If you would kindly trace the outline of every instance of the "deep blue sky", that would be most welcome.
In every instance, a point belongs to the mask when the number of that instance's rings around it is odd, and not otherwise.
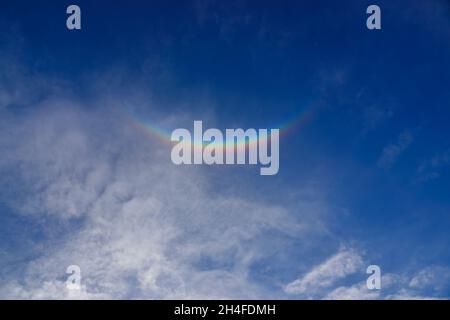
[[[150,92],[154,102],[165,106],[163,113],[175,115],[180,111],[189,112],[191,119],[202,119],[210,105],[218,127],[226,128],[235,126],[261,128],[288,122],[312,108],[307,120],[295,127],[282,137],[280,151],[280,172],[276,177],[262,178],[253,171],[243,173],[243,181],[231,180],[244,188],[242,193],[255,201],[262,198],[275,203],[296,203],[296,190],[321,188],[332,212],[328,226],[331,239],[364,249],[367,261],[394,273],[416,272],[430,266],[450,267],[450,126],[450,3],[444,0],[364,1],[122,1],[2,1],[0,8],[0,49],[3,60],[16,64],[25,78],[58,81],[69,98],[86,101],[119,88],[132,99],[138,82],[140,91]],[[26,241],[34,242],[58,236],[41,234],[5,200],[0,198],[0,238],[5,252],[18,245],[16,236],[7,230],[31,228],[36,234]],[[47,98],[46,94],[33,89],[28,98],[6,103],[1,114],[14,114],[38,104]],[[82,31],[67,31],[65,8],[72,3],[80,5],[82,13]],[[291,266],[302,260],[319,263],[326,258],[329,244],[304,258],[296,255],[296,242],[292,240],[286,248],[296,260],[284,263]],[[371,31],[366,28],[366,9],[369,4],[378,4],[382,11],[382,29]],[[12,92],[18,80],[0,70],[0,84],[6,92]],[[277,280],[287,281],[308,267],[287,271],[279,265]],[[449,296],[449,286],[438,292],[426,291],[420,294]],[[227,190],[235,188],[226,181],[218,181],[214,188]],[[219,168],[220,174],[239,173],[239,168]],[[15,187],[15,201],[22,202],[19,182]],[[10,182],[10,177],[3,170],[3,176],[2,189]],[[30,253],[28,259],[46,251],[41,248]],[[263,269],[264,259],[256,264],[254,271]],[[31,81],[27,85],[37,87],[45,85]],[[217,174],[214,168],[207,168],[207,174]],[[264,278],[256,271],[254,277],[264,282]],[[82,108],[96,108],[87,102]]]

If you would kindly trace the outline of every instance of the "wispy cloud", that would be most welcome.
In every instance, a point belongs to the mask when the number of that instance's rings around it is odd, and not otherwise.
[[[2,201],[17,214],[31,221],[39,219],[43,238],[55,232],[48,225],[56,221],[66,232],[50,239],[44,251],[34,252],[21,265],[22,273],[3,274],[0,284],[0,297],[32,299],[51,298],[251,298],[275,297],[283,292],[268,292],[265,283],[257,282],[252,276],[254,264],[261,259],[266,260],[288,244],[289,239],[304,240],[317,203],[311,195],[307,197],[315,205],[309,206],[306,199],[300,204],[274,204],[253,201],[244,194],[229,192],[224,196],[209,187],[216,182],[199,167],[186,168],[174,167],[170,160],[170,145],[163,143],[137,126],[117,104],[129,98],[122,95],[85,99],[81,102],[55,90],[41,92],[45,98],[22,109],[19,116],[14,111],[18,109],[11,104],[1,110],[0,127],[4,134],[0,138],[0,149],[5,152],[0,161]],[[82,290],[76,292],[65,289],[66,267],[74,264],[80,266],[82,271]],[[175,117],[160,112],[165,107],[152,104],[141,98],[140,104],[147,107],[153,122],[170,126]],[[290,211],[291,207],[310,208],[300,216]],[[6,255],[15,255],[11,250]]]
[[[335,300],[362,300],[385,299],[438,299],[446,296],[450,274],[449,268],[440,266],[432,266],[410,272],[402,272],[398,274],[386,272],[381,267],[381,289],[368,289],[366,281],[369,276],[366,272],[366,268],[369,264],[365,260],[362,254],[354,249],[343,248],[320,264],[311,268],[304,276],[286,285],[284,289],[287,294],[299,298]]]
[[[409,130],[404,130],[398,137],[396,142],[388,145],[383,149],[382,153],[377,162],[377,166],[384,168],[389,168],[397,161],[400,156],[410,145],[414,141],[414,137],[413,133]]]
[[[379,106],[375,105],[371,105],[363,108],[363,133],[366,133],[374,129],[381,124],[386,121],[392,118],[394,113],[391,108],[383,108]]]
[[[363,261],[360,255],[353,250],[343,249],[321,264],[315,267],[302,277],[292,282],[285,286],[285,292],[289,294],[312,296],[319,293],[335,284],[336,281],[356,272],[363,267]]]
[[[430,159],[424,161],[421,165],[417,167],[416,173],[416,177],[415,181],[420,182],[424,182],[438,178],[439,178],[444,167],[450,166],[450,149],[443,152],[437,154]]]
[[[357,284],[346,287],[347,286],[341,286],[333,290],[324,297],[324,299],[329,300],[369,300],[378,299],[380,296],[380,290],[369,290],[367,287],[365,281]]]

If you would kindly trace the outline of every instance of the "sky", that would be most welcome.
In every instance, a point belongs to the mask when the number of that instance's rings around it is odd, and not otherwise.
[[[2,0],[0,4],[0,299],[443,299],[450,297],[450,125],[450,4],[447,0],[233,1],[36,1]],[[202,120],[204,128],[280,128],[280,169],[277,175],[261,176],[257,165],[174,165],[171,160],[170,132],[178,128],[192,129],[194,120]],[[73,3],[81,8],[81,30],[66,29],[66,8]],[[366,29],[366,8],[373,3],[381,8],[381,30]],[[381,267],[381,289],[369,290],[366,285],[368,265]],[[79,291],[67,288],[67,266],[78,265],[82,273]]]

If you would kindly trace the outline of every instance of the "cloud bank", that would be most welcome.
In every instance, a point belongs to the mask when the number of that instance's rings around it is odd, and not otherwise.
[[[0,160],[2,202],[11,212],[36,225],[40,234],[41,250],[34,251],[21,264],[21,272],[3,272],[0,282],[0,297],[32,299],[97,298],[258,298],[275,295],[253,278],[254,264],[282,249],[288,239],[302,240],[311,229],[304,218],[316,214],[310,211],[295,216],[286,205],[267,203],[263,200],[256,202],[237,191],[221,193],[214,190],[214,181],[200,167],[182,168],[174,166],[170,160],[170,147],[136,125],[124,108],[127,95],[119,93],[112,96],[97,96],[81,100],[54,85],[44,88],[35,88],[26,94],[14,95],[13,92],[25,92],[24,84],[35,81],[20,73],[12,72],[8,80],[18,86],[2,91],[0,126],[1,130],[0,147],[4,155]],[[142,105],[153,122],[171,127],[174,116],[160,111],[165,108],[141,98]],[[79,265],[82,272],[82,291],[66,290],[66,268],[70,265]],[[326,209],[304,201],[303,206],[318,212]],[[5,248],[5,255],[14,256],[14,248]],[[230,176],[230,185],[236,177]]]

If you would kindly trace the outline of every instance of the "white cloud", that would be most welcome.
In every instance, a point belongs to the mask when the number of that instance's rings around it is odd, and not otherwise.
[[[393,117],[393,112],[391,108],[383,108],[376,105],[371,105],[364,108],[363,111],[363,133],[367,133],[372,130],[373,130],[382,123]]]
[[[398,136],[397,142],[389,145],[384,148],[380,157],[377,162],[377,166],[384,168],[389,168],[396,162],[398,158],[409,146],[413,142],[414,138],[413,133],[407,129]]]
[[[19,270],[1,276],[0,283],[0,298],[44,299],[149,298],[264,298],[284,296],[283,292],[267,291],[265,284],[253,278],[253,264],[261,259],[268,264],[278,264],[273,258],[276,252],[282,251],[293,241],[313,248],[311,233],[326,231],[327,204],[316,189],[303,197],[294,190],[296,203],[270,203],[264,200],[254,201],[251,192],[240,194],[241,186],[236,186],[236,191],[223,194],[214,190],[215,181],[198,167],[175,167],[170,160],[170,146],[162,143],[138,127],[120,107],[129,98],[122,94],[80,102],[75,99],[61,99],[72,95],[60,91],[53,81],[26,77],[26,72],[9,70],[7,76],[12,88],[2,86],[0,93],[0,147],[1,201],[28,220],[39,220],[43,235],[59,233],[41,244],[46,247],[27,256],[29,260],[21,262]],[[289,295],[337,298],[342,297],[371,296],[358,285],[340,286],[339,281],[364,269],[361,255],[353,249],[343,249],[284,288]],[[170,128],[180,115],[159,114],[163,107],[151,105],[146,99],[137,99],[143,109],[148,109],[152,123],[165,124]],[[65,286],[67,265],[80,265],[82,273],[82,291],[68,291]],[[416,289],[424,275],[417,275],[410,285]],[[243,182],[232,175],[220,179]],[[2,249],[1,257],[15,254]],[[397,158],[399,152],[395,147],[390,153]],[[42,96],[54,97],[42,102]],[[48,83],[37,88],[34,83]],[[23,109],[15,113],[17,104]],[[68,232],[62,234],[55,227]]]
[[[433,291],[440,290],[450,287],[448,283],[450,282],[450,269],[446,267],[438,266],[430,266],[425,268],[419,272],[410,280],[409,284],[410,288],[415,289],[424,289],[432,287]]]
[[[99,298],[259,298],[276,294],[265,290],[264,285],[253,280],[251,276],[252,264],[259,259],[269,257],[276,250],[281,250],[285,243],[281,241],[276,246],[270,241],[273,233],[301,240],[308,226],[300,218],[290,214],[288,208],[262,201],[254,202],[236,193],[217,194],[208,187],[215,183],[198,167],[175,167],[170,160],[170,147],[140,129],[117,109],[98,107],[91,109],[66,100],[56,98],[45,101],[17,117],[5,110],[0,121],[1,131],[9,133],[0,137],[0,149],[10,151],[0,161],[3,189],[10,191],[2,194],[2,201],[29,219],[41,219],[43,226],[49,220],[64,224],[68,233],[49,242],[41,255],[26,263],[24,274],[9,275],[0,288],[0,297],[32,299]],[[73,264],[81,266],[83,290],[76,293],[65,289],[66,267]],[[303,212],[305,220],[315,212]],[[166,118],[154,118],[155,123],[161,123]],[[43,229],[44,234],[54,230]]]
[[[285,292],[289,294],[312,296],[319,293],[335,284],[335,282],[348,276],[349,275],[354,273],[363,268],[363,261],[360,255],[355,251],[351,249],[342,249],[321,264],[315,267],[302,277],[292,282],[285,286]]]
[[[380,294],[380,290],[369,290],[367,287],[366,282],[362,282],[348,287],[344,286],[339,287],[333,290],[324,297],[324,299],[329,300],[371,300],[379,298]]]
[[[443,152],[437,154],[431,158],[421,164],[417,169],[415,181],[421,183],[419,182],[424,182],[435,179],[440,177],[442,169],[450,164],[450,149]]]
[[[368,289],[366,281],[369,276],[365,271],[368,264],[356,250],[343,248],[322,263],[314,267],[303,276],[285,286],[284,290],[288,295],[300,298],[334,300],[362,300],[385,299],[437,299],[447,296],[446,291],[449,287],[450,272],[447,267],[437,266],[431,266],[411,272],[393,273],[387,273],[381,267],[381,289]]]

